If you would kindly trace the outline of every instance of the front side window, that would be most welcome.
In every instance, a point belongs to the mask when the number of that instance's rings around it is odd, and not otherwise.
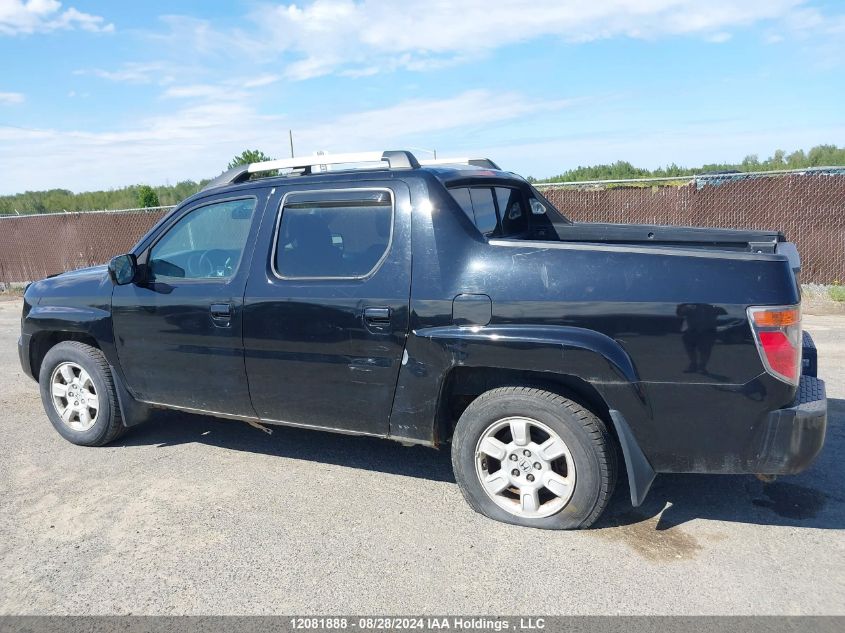
[[[151,249],[149,257],[149,267],[154,279],[170,278],[191,279],[227,279],[232,277],[236,272],[246,244],[256,203],[254,198],[214,203],[194,209],[177,221]]]
[[[389,249],[393,226],[393,199],[389,191],[377,190],[363,190],[352,192],[306,192],[290,194],[285,199],[277,234],[274,256],[275,274],[287,278],[358,278],[367,276],[374,271]]]

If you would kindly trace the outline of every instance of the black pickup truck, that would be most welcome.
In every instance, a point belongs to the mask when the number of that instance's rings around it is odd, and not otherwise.
[[[823,382],[816,377],[812,341],[802,333],[797,251],[779,232],[572,223],[526,181],[486,159],[420,162],[408,151],[271,161],[231,169],[173,210],[127,253],[102,266],[66,273],[31,284],[25,292],[19,352],[24,371],[38,381],[45,410],[56,431],[73,443],[88,446],[107,444],[158,406],[245,421],[264,430],[278,424],[372,436],[437,447],[450,442],[456,480],[470,506],[489,517],[520,525],[556,529],[588,527],[600,516],[614,488],[619,460],[626,470],[632,504],[640,505],[657,472],[793,474],[809,466],[823,445],[828,415]]]

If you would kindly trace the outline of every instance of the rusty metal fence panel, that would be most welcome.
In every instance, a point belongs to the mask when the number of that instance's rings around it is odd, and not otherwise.
[[[107,262],[114,255],[128,252],[139,238],[145,233],[168,211],[169,206],[152,209],[135,209],[116,212],[99,212],[60,213],[14,216],[0,216],[0,282],[9,283],[37,280],[52,274]]]
[[[540,184],[536,187],[570,219],[587,222],[635,223],[778,230],[797,245],[802,259],[801,281],[828,284],[845,282],[845,168],[826,168],[792,173],[730,174],[633,182],[629,181],[610,181]]]
[[[537,186],[567,216],[577,221],[638,223],[780,230],[797,245],[802,257],[802,282],[841,283],[845,280],[845,167],[795,172],[760,174],[728,174],[687,178],[541,184]],[[26,282],[68,270],[106,262],[113,256],[126,251],[170,209],[164,207],[155,209],[137,209],[114,212],[59,213],[38,215],[0,216],[0,282]]]

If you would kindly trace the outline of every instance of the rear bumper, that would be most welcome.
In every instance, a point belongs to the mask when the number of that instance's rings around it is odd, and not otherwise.
[[[802,375],[795,401],[788,407],[773,411],[767,415],[764,431],[754,467],[753,472],[761,474],[795,474],[805,469],[812,463],[823,447],[827,423],[827,405],[824,382],[812,376]]]

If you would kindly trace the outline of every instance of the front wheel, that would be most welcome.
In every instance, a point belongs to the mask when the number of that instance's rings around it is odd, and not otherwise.
[[[120,413],[110,369],[105,358],[100,350],[77,341],[66,341],[53,346],[45,356],[40,369],[39,384],[43,405],[50,420],[57,432],[74,444],[86,446],[101,446],[114,440],[125,432]]]
[[[570,529],[588,527],[600,516],[612,494],[616,476],[616,454],[605,425],[598,417],[571,400],[544,390],[522,387],[505,387],[486,392],[472,402],[458,421],[452,440],[452,461],[456,479],[468,503],[478,512],[496,520],[519,525],[548,529]]]

